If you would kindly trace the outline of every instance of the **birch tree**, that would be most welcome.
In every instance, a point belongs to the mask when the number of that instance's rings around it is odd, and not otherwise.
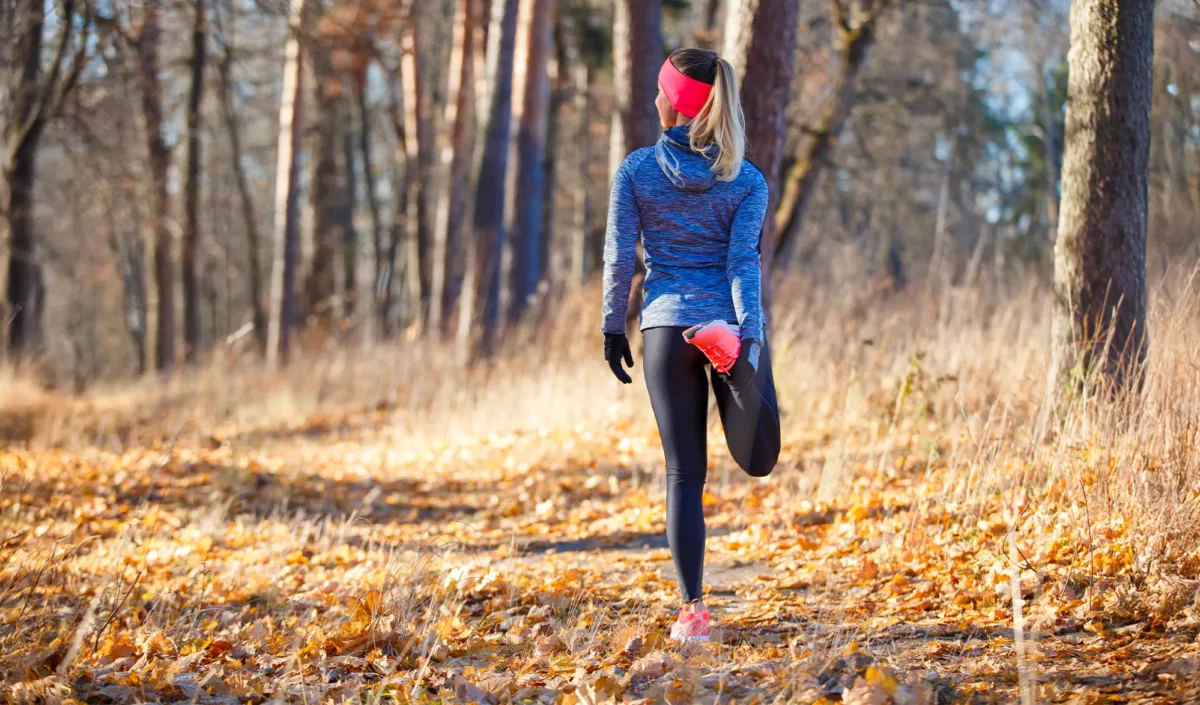
[[[276,173],[271,292],[267,342],[267,361],[269,367],[276,367],[288,361],[291,329],[296,311],[295,285],[299,246],[297,205],[299,158],[302,146],[304,96],[301,35],[306,28],[306,0],[297,0],[289,21],[290,31],[286,45],[279,123]]]

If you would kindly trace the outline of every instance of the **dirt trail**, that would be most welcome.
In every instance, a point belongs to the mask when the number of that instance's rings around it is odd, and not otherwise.
[[[1099,579],[1082,592],[1052,571],[1069,559],[1021,534],[1032,562],[1013,571],[1003,560],[1007,530],[974,507],[954,503],[924,468],[850,475],[839,503],[814,505],[805,494],[825,467],[818,450],[789,448],[779,475],[763,483],[725,474],[729,461],[715,460],[705,503],[709,535],[705,584],[719,633],[714,645],[680,650],[663,641],[678,596],[664,532],[658,445],[650,435],[540,431],[418,447],[385,428],[349,425],[329,435],[303,429],[116,453],[3,455],[10,479],[0,503],[0,540],[5,541],[0,622],[0,694],[13,701],[40,686],[87,702],[186,701],[199,703],[341,701],[370,695],[387,701],[576,702],[801,702],[906,703],[1015,701],[1024,685],[1042,702],[1200,702],[1200,650],[1190,597],[1173,614],[1154,616]],[[1010,595],[1014,578],[1025,596],[1024,656],[1019,658]],[[28,567],[50,566],[36,582]]]

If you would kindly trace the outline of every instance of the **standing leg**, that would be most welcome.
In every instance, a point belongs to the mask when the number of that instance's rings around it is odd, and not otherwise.
[[[701,601],[705,534],[702,499],[707,467],[707,422],[708,382],[704,369],[707,361],[702,352],[682,339],[683,328],[662,327],[644,330],[644,373],[664,450],[667,470],[667,534],[680,582],[684,603]]]
[[[713,371],[712,380],[719,412],[731,454],[739,466],[751,476],[762,477],[769,475],[777,463],[781,448],[780,418],[772,371],[769,346],[763,345],[757,371],[740,379]]]

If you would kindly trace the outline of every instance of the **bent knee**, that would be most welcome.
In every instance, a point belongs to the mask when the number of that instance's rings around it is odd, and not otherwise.
[[[773,460],[769,463],[752,464],[744,469],[747,474],[753,477],[759,478],[769,476],[773,471],[777,464],[777,460]]]

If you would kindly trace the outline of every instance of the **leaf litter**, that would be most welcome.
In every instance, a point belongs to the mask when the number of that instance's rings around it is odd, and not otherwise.
[[[1063,702],[1177,702],[1200,696],[1196,556],[1180,556],[1181,570],[1159,581],[1138,564],[1130,529],[1118,516],[1092,522],[1092,543],[1081,547],[1068,487],[1050,488],[1053,511],[1023,505],[1000,491],[980,498],[954,493],[952,469],[919,460],[919,446],[891,448],[895,461],[847,460],[845,491],[821,503],[803,481],[833,459],[836,449],[809,442],[789,442],[778,475],[762,483],[741,477],[718,459],[704,499],[709,530],[707,588],[716,628],[712,644],[678,646],[665,639],[678,600],[665,534],[657,439],[652,432],[538,428],[409,450],[374,422],[349,414],[338,422],[312,421],[338,432],[291,435],[266,443],[242,443],[235,433],[162,447],[0,453],[0,694],[6,702],[373,703],[883,703],[1007,702],[1031,687],[1039,700]]]

